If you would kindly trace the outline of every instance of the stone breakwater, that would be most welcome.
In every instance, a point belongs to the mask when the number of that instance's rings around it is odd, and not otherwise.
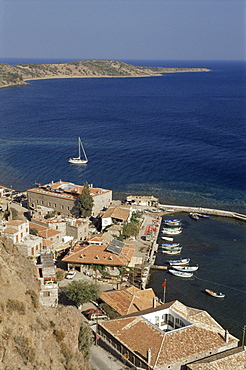
[[[186,212],[191,213],[189,212],[196,213],[201,213],[209,215],[217,216],[234,218],[239,220],[246,221],[246,215],[230,211],[221,210],[215,209],[198,207],[180,206],[176,206],[164,205],[160,204],[158,209],[169,212]]]

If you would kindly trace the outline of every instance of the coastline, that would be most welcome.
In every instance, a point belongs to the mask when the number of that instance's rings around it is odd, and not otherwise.
[[[200,68],[196,67],[192,68],[162,67],[158,67],[138,66],[129,64],[122,62],[110,60],[92,60],[87,61],[80,61],[64,63],[30,64],[20,64],[14,65],[4,64],[0,64],[0,87],[21,86],[28,84],[26,81],[49,79],[74,78],[109,78],[156,77],[160,77],[165,74],[176,73],[189,73],[208,72],[211,70],[207,68]]]

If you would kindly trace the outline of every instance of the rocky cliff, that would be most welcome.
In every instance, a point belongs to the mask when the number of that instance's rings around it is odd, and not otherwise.
[[[80,370],[87,369],[82,353],[79,351],[78,340],[81,324],[81,315],[76,308],[69,306],[59,306],[56,308],[44,308],[39,303],[39,282],[36,276],[36,268],[31,262],[21,255],[11,241],[4,238],[0,238],[0,359],[0,369],[13,370],[19,369],[58,370]]]

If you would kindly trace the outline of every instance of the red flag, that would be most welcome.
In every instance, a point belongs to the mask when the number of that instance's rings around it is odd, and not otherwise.
[[[162,284],[162,287],[166,287],[166,278]]]

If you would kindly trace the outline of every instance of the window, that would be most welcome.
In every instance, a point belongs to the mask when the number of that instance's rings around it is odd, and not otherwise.
[[[160,322],[159,317],[159,316],[155,316],[155,325],[159,326],[159,320]]]
[[[48,201],[48,207],[52,206],[51,205],[50,201],[49,203]]]
[[[50,297],[50,292],[44,291],[43,293],[43,297]]]
[[[61,205],[61,209],[64,209],[64,205]]]

